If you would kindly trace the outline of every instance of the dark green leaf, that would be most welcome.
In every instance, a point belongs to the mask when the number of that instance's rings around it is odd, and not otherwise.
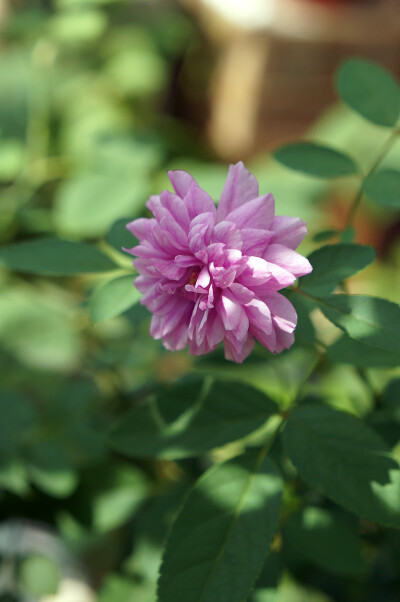
[[[271,551],[265,562],[260,575],[257,580],[254,590],[249,599],[249,602],[277,602],[278,590],[280,580],[283,568],[283,564],[281,554],[274,551]]]
[[[141,293],[133,286],[133,275],[127,275],[108,281],[100,287],[95,290],[89,301],[89,309],[90,317],[93,322],[98,322],[118,316],[140,301]]]
[[[195,456],[244,437],[263,425],[269,417],[278,411],[276,404],[258,390],[244,384],[232,382],[196,382],[178,384],[150,399],[130,412],[113,430],[111,436],[112,446],[124,454],[135,457],[153,457],[173,459]]]
[[[246,598],[258,574],[272,541],[278,522],[282,491],[282,481],[271,461],[252,451],[240,457],[212,468],[199,479],[190,492],[172,528],[164,556],[158,590],[158,602],[220,602],[224,600],[231,602],[240,602]]]
[[[28,273],[58,276],[62,276],[109,271],[115,268],[115,264],[97,248],[87,244],[52,238],[40,238],[7,246],[0,249],[0,264],[14,270]]]
[[[384,392],[383,401],[386,406],[392,408],[400,408],[400,378],[395,378],[388,384]],[[399,363],[400,366],[400,360]]]
[[[35,416],[33,410],[28,401],[13,391],[0,390],[0,413],[1,417],[0,424],[0,466],[10,461],[17,450],[19,445],[29,433],[29,429],[35,424]]]
[[[130,249],[140,243],[127,228],[127,224],[131,222],[135,218],[131,217],[129,218],[123,218],[118,220],[113,224],[108,233],[106,239],[109,245],[118,251],[122,253],[124,248]]]
[[[327,240],[331,239],[338,235],[338,231],[334,230],[324,230],[314,235],[313,240],[313,241],[318,242],[323,242]]]
[[[384,350],[400,353],[400,307],[396,304],[383,299],[373,297],[357,295],[333,295],[316,300],[325,316],[337,326],[343,330],[352,338],[362,343]]]
[[[400,365],[400,354],[395,352],[380,349],[350,338],[347,334],[343,334],[335,343],[328,348],[327,352],[327,356],[331,361],[363,367],[395,367]]]
[[[376,256],[375,250],[371,247],[354,244],[336,244],[325,246],[314,251],[308,258],[313,268],[311,273],[301,278],[300,283],[301,288],[313,294],[322,296],[331,293],[338,284],[363,269],[375,260]]]
[[[308,507],[301,512],[291,516],[285,524],[283,531],[285,544],[294,549],[300,557],[318,567],[331,572],[350,575],[362,573],[366,568],[362,554],[361,545],[354,530],[348,523],[335,514],[324,509],[315,507]]]
[[[338,72],[337,81],[338,92],[345,103],[368,120],[378,125],[392,127],[396,125],[400,112],[400,90],[398,84],[392,75],[382,67],[372,62],[362,59],[351,59],[344,63]]]
[[[78,479],[74,470],[71,466],[65,451],[56,440],[42,440],[33,447],[30,448],[29,463],[29,472],[31,480],[38,488],[52,496],[61,498],[68,496],[73,492],[77,485]]]
[[[366,195],[378,204],[397,209],[400,209],[400,172],[395,170],[385,169],[371,175],[365,180],[363,188]]]
[[[352,158],[334,149],[309,142],[300,142],[287,145],[274,152],[274,157],[282,164],[291,169],[313,176],[324,178],[334,178],[346,176],[357,173],[359,169]]]
[[[292,412],[283,435],[286,452],[302,478],[329,498],[356,514],[379,524],[400,528],[400,465],[390,454],[382,440],[362,422],[355,417],[325,406],[314,405],[301,407]]]

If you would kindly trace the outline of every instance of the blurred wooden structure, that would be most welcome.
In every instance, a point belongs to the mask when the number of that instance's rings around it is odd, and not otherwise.
[[[375,59],[400,75],[400,0],[366,0],[362,2],[319,3],[314,0],[181,0],[184,5],[197,16],[209,44],[217,49],[218,62],[215,71],[209,97],[208,136],[218,155],[229,160],[245,157],[260,149],[268,148],[283,140],[297,137],[303,133],[321,111],[334,101],[335,97],[332,81],[335,70],[344,58],[354,55]]]

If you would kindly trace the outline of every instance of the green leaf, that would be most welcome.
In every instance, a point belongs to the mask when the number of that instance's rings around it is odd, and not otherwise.
[[[57,227],[63,234],[84,237],[94,237],[104,235],[116,220],[127,215],[135,214],[142,210],[148,195],[148,183],[136,175],[135,178],[123,178],[117,175],[88,173],[67,181],[60,187],[54,211],[54,219]]]
[[[327,349],[327,355],[328,359],[334,362],[348,364],[361,367],[396,367],[400,365],[400,354],[398,353],[377,348],[356,340],[352,339],[344,333],[336,342]]]
[[[116,250],[122,253],[124,248],[129,249],[139,244],[138,240],[127,228],[127,224],[133,221],[134,217],[126,217],[118,220],[111,226],[110,230],[107,235],[106,239],[107,243],[111,246]]]
[[[368,197],[377,203],[384,206],[400,209],[400,172],[396,170],[386,169],[372,174],[364,181],[363,190]]]
[[[283,532],[285,544],[294,549],[299,556],[310,563],[327,571],[347,575],[356,575],[364,572],[366,567],[362,554],[361,545],[356,533],[349,523],[342,519],[336,514],[324,509],[315,507],[309,507],[291,516],[284,525]]]
[[[284,431],[283,436],[286,452],[302,478],[326,496],[354,513],[378,524],[400,528],[400,465],[390,454],[382,440],[362,422],[353,416],[335,410],[325,406],[313,405],[297,408],[291,415]]]
[[[78,477],[71,465],[65,452],[57,440],[45,440],[38,443],[30,448],[29,462],[29,472],[31,480],[39,489],[52,496],[62,498],[70,495],[75,489],[78,483]]]
[[[400,408],[400,378],[394,378],[387,386],[383,398],[384,405],[390,408]]]
[[[333,295],[319,299],[315,299],[324,315],[337,326],[343,330],[352,338],[362,343],[384,350],[400,353],[400,306],[384,299],[358,295],[340,295]]]
[[[53,595],[58,591],[60,579],[60,572],[59,568],[51,558],[37,554],[26,557],[22,562],[20,569],[20,580],[24,589],[36,598]]]
[[[318,249],[311,253],[308,258],[313,268],[311,273],[301,278],[300,283],[301,288],[313,294],[322,296],[331,293],[338,284],[363,269],[375,260],[376,256],[375,250],[371,247],[354,244],[335,244],[325,246]]]
[[[191,490],[172,528],[166,547],[158,587],[158,602],[220,602],[224,600],[231,602],[240,602],[246,598],[260,570],[273,538],[278,522],[282,492],[282,481],[270,459],[262,459],[262,455],[253,451],[231,461],[213,467],[199,479]]]
[[[342,100],[354,110],[370,121],[378,125],[392,127],[396,125],[400,112],[400,87],[392,75],[382,67],[372,62],[362,59],[352,59],[345,62],[340,69],[337,76],[337,88]]]
[[[355,163],[352,158],[334,149],[309,142],[298,142],[283,147],[274,152],[274,158],[287,167],[305,174],[322,178],[336,178],[351,175],[359,172],[359,168]]]
[[[263,425],[272,414],[279,412],[276,404],[258,390],[240,383],[217,381],[213,382],[197,380],[193,382],[177,384],[135,408],[114,427],[111,434],[111,444],[116,450],[133,457],[155,457],[169,459],[174,459],[195,456],[244,437]]]
[[[6,246],[0,249],[0,264],[13,270],[29,273],[56,276],[66,276],[79,274],[109,271],[115,268],[115,264],[97,248],[86,244],[54,238],[41,238]]]
[[[321,231],[314,235],[313,240],[315,242],[324,242],[337,236],[338,235],[338,231],[337,230],[327,229],[329,230],[325,230]]]
[[[96,496],[92,490],[91,494],[93,498],[93,512],[92,523],[96,531],[105,532],[120,526],[133,516],[140,505],[146,497],[148,490],[148,484],[144,474],[137,467],[118,466],[113,475],[112,483],[105,483],[105,489],[100,491]]]
[[[0,466],[2,466],[12,459],[16,453],[20,444],[31,428],[35,423],[35,415],[33,409],[27,400],[13,391],[0,390],[0,413],[1,417],[0,424]]]
[[[283,567],[283,564],[281,554],[274,551],[271,551],[266,560],[255,585],[254,590],[249,598],[249,602],[278,602],[278,589]]]
[[[120,315],[138,302],[142,296],[133,284],[133,275],[126,275],[109,281],[104,284],[95,290],[89,301],[89,309],[90,317],[93,322],[100,322]]]

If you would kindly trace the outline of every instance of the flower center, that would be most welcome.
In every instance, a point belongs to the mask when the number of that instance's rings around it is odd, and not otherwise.
[[[199,271],[193,270],[190,276],[190,278],[188,282],[188,284],[194,286],[196,283],[199,275]]]

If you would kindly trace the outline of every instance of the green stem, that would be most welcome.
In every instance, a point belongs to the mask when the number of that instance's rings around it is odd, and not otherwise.
[[[361,184],[351,205],[343,230],[345,230],[351,226],[353,222],[355,215],[360,204],[363,196],[363,186],[366,179],[374,173],[384,159],[396,140],[400,132],[400,129],[394,129],[389,137],[384,144],[377,158],[371,167],[367,172],[362,180]]]

